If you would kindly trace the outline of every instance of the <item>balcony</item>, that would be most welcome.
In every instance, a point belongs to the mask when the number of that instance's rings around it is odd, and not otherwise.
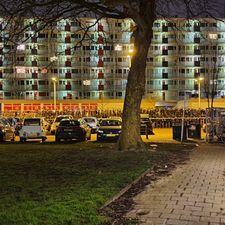
[[[37,61],[32,61],[32,65],[33,67],[37,67]]]
[[[104,85],[100,84],[99,83],[98,88],[99,91],[103,91],[104,89]]]
[[[162,28],[162,32],[168,32],[168,26],[163,25]]]
[[[167,44],[168,42],[168,38],[162,38],[162,43]]]
[[[196,32],[200,32],[200,26],[196,25],[194,25],[194,31]]]
[[[102,36],[99,36],[98,39],[98,44],[103,44],[104,41]]]
[[[71,43],[71,38],[72,37],[69,36],[65,37],[65,43]]]
[[[66,26],[65,24],[65,31],[71,32],[69,31],[71,31],[71,27],[68,23]]]
[[[65,55],[71,55],[71,49],[66,49],[65,51]]]
[[[194,43],[200,43],[200,37],[195,37],[194,39]]]
[[[32,77],[33,79],[37,79],[38,78],[38,74],[36,73],[32,73]]]
[[[71,61],[66,61],[65,63],[65,67],[71,67]]]
[[[200,55],[201,53],[200,49],[194,49],[194,54],[196,55]]]
[[[168,79],[168,73],[162,73],[162,78],[164,79]]]
[[[103,25],[99,24],[98,25],[98,30],[99,32],[103,32],[104,30]]]
[[[66,73],[65,75],[65,79],[71,79],[71,73]]]
[[[104,73],[103,72],[99,72],[98,75],[98,79],[104,79]]]
[[[194,74],[194,78],[199,78],[200,77],[200,73],[196,72]]]
[[[66,90],[71,90],[71,84],[67,84],[66,86]]]
[[[200,67],[200,61],[195,61],[194,64],[194,66],[199,67]]]
[[[37,37],[32,37],[31,40],[32,43],[37,43]]]
[[[37,55],[37,49],[31,49],[31,54],[33,55]]]
[[[162,67],[168,67],[168,61],[163,61],[162,63]]]
[[[162,55],[168,55],[168,49],[163,49],[162,51]]]
[[[102,60],[99,60],[98,63],[98,67],[104,67],[104,64]]]
[[[101,56],[103,56],[103,49],[101,47],[98,51],[98,55]]]
[[[38,90],[38,85],[32,85],[32,90]]]

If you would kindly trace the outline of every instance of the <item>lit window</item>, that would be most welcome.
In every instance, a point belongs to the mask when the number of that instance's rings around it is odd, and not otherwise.
[[[25,44],[20,44],[17,46],[17,50],[24,51],[25,49]]]
[[[122,45],[117,44],[115,47],[115,51],[122,51]]]
[[[209,39],[213,39],[213,40],[217,39],[218,35],[217,37],[217,34],[213,33],[209,33]]]
[[[83,85],[88,86],[92,83],[91,82],[90,80],[84,80],[83,83]]]
[[[20,74],[24,74],[25,72],[25,67],[17,67],[16,70],[17,73]]]

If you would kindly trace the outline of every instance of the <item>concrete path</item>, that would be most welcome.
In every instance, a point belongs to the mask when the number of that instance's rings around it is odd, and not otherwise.
[[[162,178],[146,187],[146,190],[135,197],[136,207],[126,216],[133,218],[137,217],[139,220],[141,225],[168,225],[166,224],[175,225],[225,225],[225,145],[209,145],[203,144],[196,148],[185,165],[181,165],[172,172],[172,175]]]

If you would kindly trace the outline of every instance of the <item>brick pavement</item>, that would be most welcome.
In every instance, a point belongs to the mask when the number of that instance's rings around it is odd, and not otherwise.
[[[179,166],[174,170],[170,176],[164,177],[153,183],[147,186],[145,190],[134,198],[136,205],[134,209],[127,214],[127,216],[132,218],[137,217],[139,220],[141,225],[218,225],[225,225],[225,146],[221,145],[211,145],[201,144],[190,156],[190,161],[187,161],[187,164]]]

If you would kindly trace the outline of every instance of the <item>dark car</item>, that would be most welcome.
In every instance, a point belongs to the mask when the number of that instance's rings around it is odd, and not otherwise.
[[[90,139],[91,129],[88,127],[86,128],[82,126],[78,120],[68,119],[63,119],[65,120],[61,120],[59,125],[56,130],[55,139],[56,142],[60,142],[62,140],[74,140],[85,141],[89,139]]]
[[[149,119],[149,115],[147,114],[141,114],[140,117],[140,131],[141,135],[145,135],[146,134],[150,135],[154,135],[152,124],[151,120]]]
[[[99,122],[99,127],[97,131],[97,141],[101,141],[113,139],[116,140],[118,139],[121,132],[122,120],[118,118],[118,119],[111,118],[107,118],[105,119],[101,119]]]

